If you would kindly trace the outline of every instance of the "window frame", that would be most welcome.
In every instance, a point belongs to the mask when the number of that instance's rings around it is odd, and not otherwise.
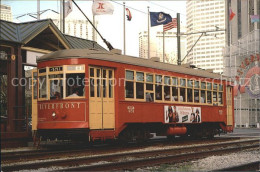
[[[70,97],[66,96],[67,87],[66,80],[67,82],[67,78],[66,75],[69,74],[83,74],[85,75],[84,80],[86,77],[86,68],[85,64],[78,64],[76,65],[63,65],[63,75],[64,83],[63,83],[65,87],[63,90],[64,94],[63,100],[64,99],[81,99],[86,97],[86,85],[84,85],[84,86],[85,92],[84,90],[83,96],[74,97]],[[81,67],[84,69],[76,70],[67,70],[69,69],[67,68],[72,66]],[[89,71],[90,73],[90,68],[92,67],[89,67]],[[90,77],[89,78],[90,80]]]
[[[217,106],[223,106],[224,102],[223,95],[224,94],[224,90],[220,91],[219,88],[219,84],[214,82],[206,81],[198,79],[192,79],[184,77],[180,77],[175,75],[165,75],[160,73],[144,72],[137,70],[129,69],[125,69],[125,72],[130,71],[134,72],[134,80],[129,80],[125,78],[125,81],[129,81],[134,82],[134,98],[125,98],[126,101],[137,101],[141,102],[145,101],[146,103],[146,94],[148,93],[152,93],[153,95],[153,102],[162,103],[167,103],[165,104],[174,103],[183,104],[198,105],[213,106],[213,84],[217,84],[217,100],[219,100],[219,93],[222,93],[222,98],[223,102],[221,105],[219,102]],[[144,99],[137,99],[136,96],[136,82],[140,82],[144,83]],[[162,100],[156,100],[156,85],[161,85],[162,87]],[[170,100],[165,100],[164,92],[165,90],[165,86],[169,86],[170,88]],[[178,94],[178,101],[173,101],[172,97],[173,91],[173,87],[177,88]],[[136,73],[139,72],[144,73],[144,81],[137,81],[136,78]],[[180,99],[180,91],[181,87],[185,89],[185,101],[181,102]],[[188,90],[186,89],[192,89],[192,102],[188,102]],[[199,98],[199,102],[195,102],[195,90],[199,91],[198,92]],[[153,90],[147,90],[146,85],[147,84],[152,84],[153,86]],[[201,102],[202,91],[205,91],[205,96],[204,103]],[[211,93],[211,103],[207,103],[208,101],[208,91],[212,92]],[[156,82],[157,76],[161,76],[162,78],[161,82],[159,83]],[[152,75],[153,81],[147,81],[147,77],[148,75]],[[165,83],[166,79],[168,79],[168,77],[170,78],[170,82],[169,84]],[[181,81],[185,81],[185,85],[181,85]],[[188,85],[188,81],[192,81],[192,85]],[[205,83],[205,88],[201,88],[203,83]],[[174,80],[178,82],[175,85],[173,81]],[[210,83],[211,87],[209,88],[208,86]],[[222,88],[224,89],[223,85],[222,83]],[[195,82],[196,84],[198,86],[195,86]]]

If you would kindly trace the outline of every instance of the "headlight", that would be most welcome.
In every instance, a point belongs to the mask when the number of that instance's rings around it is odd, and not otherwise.
[[[52,118],[55,119],[57,115],[56,114],[54,111],[52,114]]]

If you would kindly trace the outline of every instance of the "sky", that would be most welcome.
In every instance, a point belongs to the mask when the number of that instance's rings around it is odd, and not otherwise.
[[[97,28],[101,34],[105,39],[111,43],[114,48],[123,50],[123,7],[121,4],[125,3],[127,8],[129,8],[131,12],[133,17],[131,21],[126,21],[126,54],[133,56],[139,56],[139,32],[143,31],[148,29],[148,5],[150,12],[159,12],[161,11],[170,14],[173,18],[176,17],[176,13],[180,13],[182,23],[186,23],[186,1],[181,0],[161,1],[135,1],[109,1],[114,7],[114,11],[113,15],[100,15],[95,17],[98,22],[98,26]],[[1,0],[1,3],[11,6],[12,10],[13,17],[13,21],[18,23],[21,22],[32,21],[37,20],[32,17],[28,16],[18,17],[25,14],[37,12],[37,0],[22,1],[12,0]],[[40,0],[40,10],[51,9],[55,11],[60,12],[60,0]],[[75,1],[91,21],[93,18],[92,11],[92,0],[75,0]],[[68,18],[85,19],[74,4],[72,13],[69,14]],[[150,28],[151,34],[151,40],[155,31],[162,31],[162,26],[156,26]],[[41,19],[43,19],[47,16],[58,15],[55,13],[50,11],[41,15]],[[97,42],[104,47],[107,47],[99,37]]]

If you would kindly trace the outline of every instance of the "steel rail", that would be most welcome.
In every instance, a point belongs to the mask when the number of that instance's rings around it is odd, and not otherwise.
[[[239,141],[232,142],[215,144],[199,145],[186,147],[176,148],[166,149],[162,149],[150,151],[135,152],[119,153],[102,155],[87,157],[88,156],[81,157],[62,159],[56,159],[45,161],[31,162],[16,164],[17,163],[10,164],[4,165],[6,164],[2,164],[2,170],[5,171],[23,170],[28,169],[34,169],[41,168],[45,167],[45,168],[53,166],[76,166],[80,164],[85,164],[102,161],[108,161],[121,159],[127,157],[137,157],[146,156],[163,155],[167,157],[170,156],[181,156],[175,154],[181,154],[187,152],[194,152],[194,150],[198,153],[197,151],[202,149],[203,150],[213,149],[221,152],[221,151],[225,149],[219,149],[219,147],[224,147],[238,145],[240,146],[231,149],[241,150],[243,146],[241,145],[246,144],[250,144],[250,146],[245,148],[255,147],[259,147],[259,139],[253,139],[255,140]],[[93,168],[99,168],[94,166],[93,166]]]
[[[105,144],[104,146],[99,147],[95,147],[95,145],[89,146],[81,146],[79,150],[79,148],[69,147],[66,146],[63,148],[48,149],[38,150],[21,151],[13,152],[1,153],[1,160],[2,162],[28,160],[26,161],[31,160],[39,158],[48,157],[61,156],[64,154],[75,154],[79,152],[82,153],[86,153],[90,152],[97,151],[96,153],[101,153],[99,152],[110,150],[115,152],[118,151],[127,150],[137,148],[141,148],[149,146],[155,146],[159,144],[165,144],[162,146],[166,146],[173,145],[173,143],[168,141],[165,139],[156,139],[154,140],[150,140],[150,142],[147,142],[141,145],[137,145],[137,144],[133,145],[129,144],[123,147],[124,148],[120,147],[120,149],[117,144],[109,145]],[[235,140],[239,138],[216,138],[208,141],[211,142],[230,141]],[[183,143],[175,142],[177,144],[176,146]],[[194,140],[193,143],[197,143],[197,140]]]

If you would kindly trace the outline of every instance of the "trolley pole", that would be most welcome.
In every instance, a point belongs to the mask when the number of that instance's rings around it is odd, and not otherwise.
[[[180,36],[180,13],[177,13],[177,44],[178,58],[177,64],[180,65],[181,65],[181,51]]]

